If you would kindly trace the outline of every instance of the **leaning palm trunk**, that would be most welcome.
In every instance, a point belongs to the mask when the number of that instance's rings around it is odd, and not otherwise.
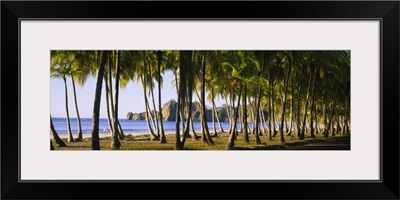
[[[231,110],[230,110],[227,98],[226,96],[225,99],[226,105],[225,103],[226,110],[228,117],[229,122],[231,125],[232,121],[231,123],[232,118],[231,115]],[[230,129],[229,132],[231,131]]]
[[[158,140],[158,137],[155,135],[153,130],[150,124],[150,117],[148,105],[148,101],[146,93],[146,80],[142,75],[141,77],[142,84],[143,88],[143,91],[145,103],[145,116],[146,120],[150,135],[151,140]]]
[[[337,96],[338,90],[338,88],[340,87],[336,86],[336,90],[333,97],[333,101],[331,109],[331,115],[329,119],[328,125],[327,127],[329,128],[325,129],[324,136],[324,137],[328,137],[328,131],[330,126],[331,128],[334,112],[335,114],[335,109]]]
[[[214,109],[215,111],[215,115],[217,120],[218,126],[219,124],[219,130],[222,132],[220,133],[224,133],[225,132],[221,124],[217,110],[218,109]],[[215,102],[213,97],[212,99],[213,108],[214,106],[216,108]]]
[[[104,67],[106,60],[107,56],[105,52],[102,52],[100,66],[98,72],[96,87],[95,94],[92,122],[92,150],[100,150],[99,133],[99,121],[100,107],[101,99],[102,81],[104,73]]]
[[[230,131],[230,136],[228,142],[226,146],[227,151],[228,150],[234,147],[235,135],[236,135],[235,131],[236,133],[236,126],[238,115],[238,110],[240,102],[241,92],[241,87],[239,90],[238,101],[237,105],[235,109],[234,114],[233,124],[236,124],[233,127],[231,133]]]
[[[265,117],[264,117],[262,105],[260,105],[259,113],[260,117],[260,134],[258,135],[263,136],[263,132],[264,133],[267,131],[265,126],[264,125]]]
[[[74,138],[73,138],[71,130],[70,121],[68,105],[68,100],[67,87],[66,78],[64,75],[63,77],[65,89],[65,97],[66,113],[67,120],[68,136],[68,142],[74,142]]]
[[[157,137],[161,137],[160,136],[159,121],[157,112],[155,104],[154,90],[153,87],[154,87],[153,84],[153,80],[150,80],[151,85],[149,91],[150,89],[150,96],[152,101],[153,111],[152,116],[153,114],[154,120],[156,133]]]
[[[186,124],[184,130],[183,138],[182,138],[181,142],[181,146],[183,147],[185,143],[186,139],[189,135],[190,131],[190,124],[192,112],[191,113],[192,102],[190,97],[189,100],[187,108],[188,112],[187,110]],[[196,141],[197,138],[197,134],[196,136],[194,132],[194,137]]]
[[[50,117],[50,126],[53,137],[54,142],[56,143],[58,147],[66,147],[66,145],[61,139],[57,133],[55,129],[53,124],[51,114]]]
[[[82,133],[81,122],[78,106],[76,91],[75,87],[75,83],[73,74],[71,74],[72,85],[73,89],[74,99],[76,112],[77,118],[78,130],[78,134],[77,139],[78,141],[82,141]]]
[[[190,117],[190,120],[192,132],[193,136],[192,137],[193,140],[199,140],[199,136],[196,135],[198,134],[196,134],[193,122],[192,117]]]
[[[120,139],[124,139],[125,137],[124,132],[120,124],[119,119],[118,120],[118,125],[119,133],[119,137]]]

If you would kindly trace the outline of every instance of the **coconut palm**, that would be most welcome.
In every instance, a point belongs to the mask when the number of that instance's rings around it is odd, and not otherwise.
[[[74,139],[71,130],[69,113],[68,104],[68,91],[67,84],[66,80],[68,76],[70,76],[72,72],[72,68],[73,60],[72,55],[67,52],[61,51],[51,51],[51,78],[60,78],[62,79],[64,83],[65,99],[66,117],[67,121],[68,137],[68,142],[74,142]]]

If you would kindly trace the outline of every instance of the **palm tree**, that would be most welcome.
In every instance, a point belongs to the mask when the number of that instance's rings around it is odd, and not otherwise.
[[[68,142],[74,142],[74,138],[73,138],[71,130],[69,113],[68,104],[68,92],[66,79],[71,73],[71,66],[73,62],[69,57],[68,53],[65,52],[51,51],[51,77],[54,78],[60,78],[63,80],[64,84],[65,98],[66,116],[67,120],[68,138]]]
[[[82,141],[82,129],[80,116],[78,106],[77,93],[76,95],[75,82],[77,82],[82,87],[85,83],[87,78],[90,74],[94,73],[95,65],[96,65],[94,55],[95,57],[95,52],[93,51],[70,51],[69,53],[73,55],[74,63],[72,67],[73,69],[71,73],[71,78],[73,90],[76,114],[77,116],[78,132],[76,140],[78,141]]]
[[[234,147],[234,140],[237,134],[237,127],[236,123],[239,115],[239,105],[243,90],[247,90],[247,83],[257,82],[252,74],[259,69],[259,65],[254,56],[251,52],[238,51],[236,52],[226,52],[226,61],[222,63],[223,67],[230,69],[231,72],[228,77],[230,94],[232,102],[236,101],[235,100],[235,94],[237,91],[238,102],[236,107],[234,110],[231,122],[230,138],[226,147],[228,149]],[[244,123],[246,127],[243,129],[244,133],[245,141],[248,136],[247,123],[247,110],[246,114],[243,118]],[[247,105],[243,105],[243,107],[245,110]],[[246,95],[242,98],[247,98]],[[259,108],[256,112],[258,113]],[[257,141],[257,134],[256,139]],[[256,124],[257,127],[257,121]]]

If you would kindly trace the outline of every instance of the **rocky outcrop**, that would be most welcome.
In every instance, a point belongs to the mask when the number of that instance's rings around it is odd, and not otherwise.
[[[141,113],[136,113],[128,112],[127,117],[128,120],[143,120],[147,119],[145,117],[145,112]]]
[[[162,112],[163,120],[166,121],[175,121],[176,117],[176,112],[177,102],[175,100],[171,100],[162,106]]]

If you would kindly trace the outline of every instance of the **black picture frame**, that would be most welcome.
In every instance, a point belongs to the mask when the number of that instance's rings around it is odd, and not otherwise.
[[[176,1],[172,2],[165,1],[155,2],[118,1],[114,2],[102,1],[88,1],[84,2],[76,1],[1,1],[1,85],[2,95],[1,102],[3,113],[1,117],[1,199],[102,199],[207,199],[211,198],[242,199],[266,198],[271,199],[399,199],[399,61],[399,1],[292,1],[260,1],[250,2],[228,1],[213,2],[209,1],[197,2]],[[53,183],[43,182],[19,182],[18,169],[19,149],[18,140],[20,105],[19,47],[19,22],[21,18],[28,19],[172,19],[200,19],[204,20],[223,19],[332,19],[340,20],[357,19],[381,19],[381,103],[381,116],[380,123],[381,127],[382,155],[381,159],[382,173],[382,182],[306,182],[298,181],[294,182],[278,181],[271,182],[257,181],[154,181],[132,182],[108,182],[102,183],[79,181],[69,181]],[[252,166],[257,170],[268,170],[262,166]],[[185,196],[182,191],[192,192],[192,196]]]

